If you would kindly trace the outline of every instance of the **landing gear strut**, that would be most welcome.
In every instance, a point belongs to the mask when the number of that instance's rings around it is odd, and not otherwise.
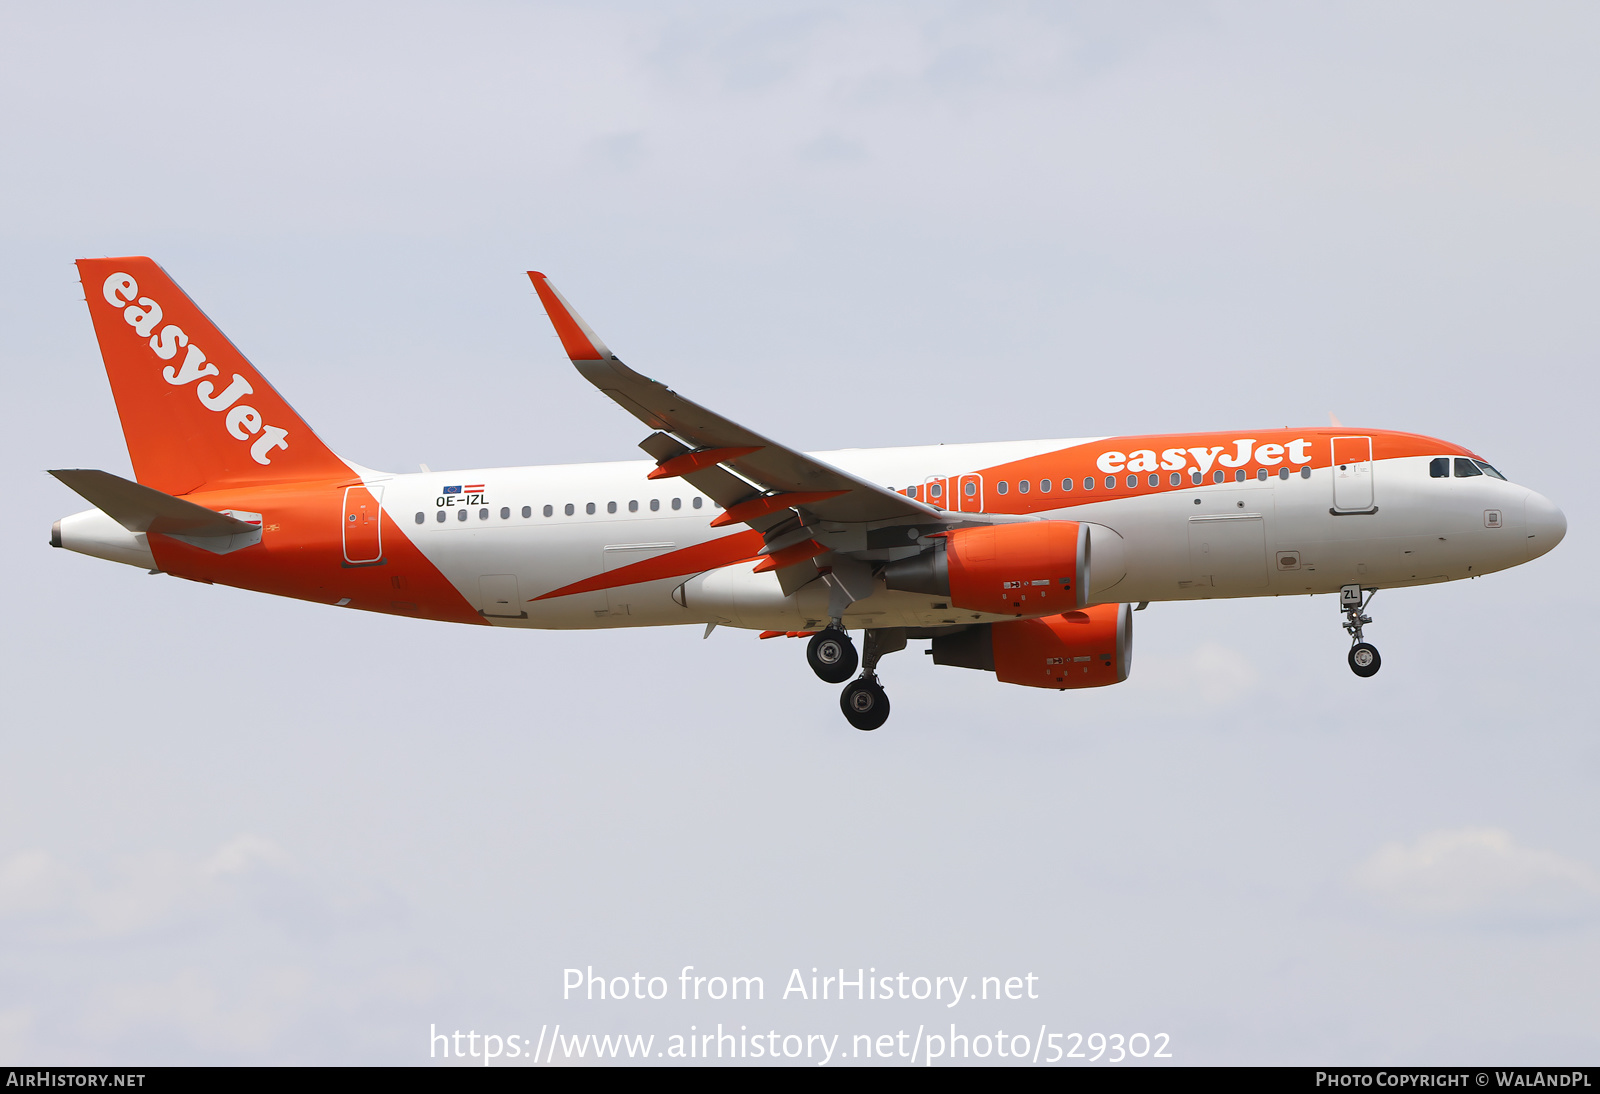
[[[1341,608],[1345,617],[1344,628],[1351,636],[1352,644],[1347,659],[1351,669],[1356,675],[1365,678],[1375,675],[1381,667],[1381,658],[1377,649],[1364,641],[1363,626],[1374,622],[1364,610],[1378,590],[1363,590],[1358,583],[1341,587]]]
[[[855,672],[858,662],[858,656],[854,645],[847,632],[837,625],[832,625],[812,636],[807,647],[807,660],[814,673],[825,682],[837,684],[849,679]]]
[[[903,649],[907,642],[904,628],[868,629],[865,634],[865,653],[862,676],[848,685],[841,695],[840,706],[848,722],[858,730],[869,731],[877,729],[885,723],[890,713],[890,702],[876,675],[877,664],[883,655]]]

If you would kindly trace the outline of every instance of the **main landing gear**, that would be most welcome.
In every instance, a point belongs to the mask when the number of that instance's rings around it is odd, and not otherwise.
[[[1364,641],[1363,626],[1374,622],[1364,610],[1378,590],[1363,590],[1359,583],[1341,587],[1341,608],[1345,617],[1344,628],[1352,637],[1352,646],[1347,657],[1351,670],[1358,676],[1366,678],[1376,675],[1381,666],[1381,658],[1377,649]]]
[[[849,679],[854,673],[858,663],[858,657],[854,644],[846,631],[837,625],[831,625],[810,638],[807,648],[807,661],[814,673],[825,682],[837,684]]]
[[[852,681],[842,692],[840,702],[841,709],[851,725],[859,730],[868,731],[874,730],[884,724],[890,714],[890,703],[875,674]]]
[[[847,721],[858,730],[871,731],[883,725],[891,712],[889,700],[876,675],[876,666],[881,656],[905,648],[906,640],[904,629],[897,628],[866,630],[865,635],[865,658],[859,660],[854,644],[846,631],[836,622],[811,637],[807,649],[807,661],[818,678],[830,683],[841,683],[853,675],[860,660],[863,673],[845,687],[840,697],[840,707]]]

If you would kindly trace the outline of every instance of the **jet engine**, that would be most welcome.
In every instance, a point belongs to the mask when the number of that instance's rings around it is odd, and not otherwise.
[[[883,572],[888,588],[949,598],[954,606],[984,613],[1025,616],[1080,609],[1089,602],[1089,525],[1072,521],[1037,521],[1031,522],[962,528],[937,535],[933,547],[919,555],[891,563]]]
[[[934,663],[992,671],[1001,682],[1059,690],[1104,686],[1122,682],[1130,674],[1132,645],[1132,606],[1127,604],[1103,604],[1048,617],[970,626],[956,633],[936,636],[931,644]]]

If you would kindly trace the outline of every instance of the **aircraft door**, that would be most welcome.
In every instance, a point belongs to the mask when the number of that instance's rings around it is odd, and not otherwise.
[[[984,495],[982,475],[966,474],[953,481],[953,488],[957,491],[954,507],[964,512],[983,512]]]
[[[519,597],[518,582],[515,575],[485,575],[480,577],[481,613],[486,616],[497,617],[525,618],[527,614]]]
[[[937,509],[948,509],[953,507],[951,499],[948,495],[952,485],[952,481],[944,478],[930,476],[925,480],[922,500]]]
[[[383,487],[351,486],[345,490],[342,523],[343,554],[346,563],[355,565],[376,563],[382,559],[380,502]]]
[[[1374,509],[1373,473],[1370,437],[1336,437],[1332,439],[1333,508],[1340,512],[1366,512]]]
[[[1188,522],[1189,551],[1193,579],[1196,584],[1233,592],[1264,587],[1268,583],[1264,519],[1258,514],[1192,516]]]

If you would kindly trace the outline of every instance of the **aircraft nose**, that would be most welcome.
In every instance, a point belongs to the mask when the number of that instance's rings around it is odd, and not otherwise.
[[[1525,522],[1529,560],[1536,558],[1553,549],[1564,538],[1567,528],[1566,518],[1559,508],[1542,495],[1530,492],[1525,501]]]

